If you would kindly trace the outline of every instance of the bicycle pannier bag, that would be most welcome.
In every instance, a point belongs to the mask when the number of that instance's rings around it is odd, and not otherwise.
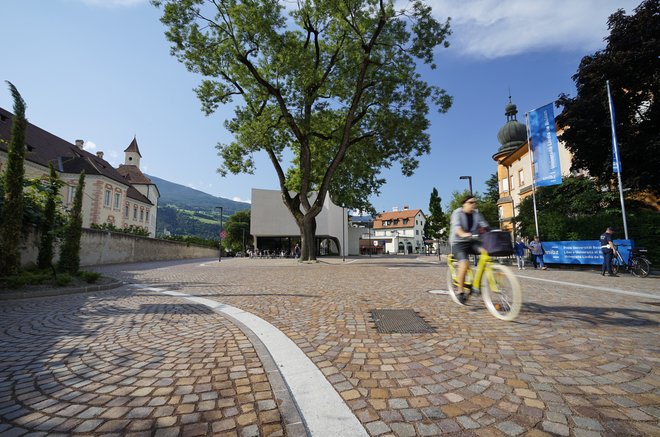
[[[485,233],[482,237],[483,248],[492,256],[508,256],[513,254],[513,247],[510,234],[508,232],[500,231],[492,231]]]

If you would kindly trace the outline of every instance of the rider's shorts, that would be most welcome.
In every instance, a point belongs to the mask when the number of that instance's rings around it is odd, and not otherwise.
[[[463,261],[468,259],[468,254],[476,255],[480,255],[481,244],[477,241],[463,241],[452,244],[452,253],[457,261]]]

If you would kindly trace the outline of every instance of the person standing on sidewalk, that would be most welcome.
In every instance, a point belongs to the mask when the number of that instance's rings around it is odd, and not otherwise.
[[[515,243],[514,248],[514,254],[516,258],[519,271],[520,270],[525,268],[525,258],[524,260],[525,250],[528,248],[522,240],[520,236],[518,236]]]
[[[529,243],[529,247],[532,257],[533,264],[535,269],[539,267],[544,270],[547,270],[547,267],[544,265],[543,258],[544,251],[542,243],[540,241],[539,236],[535,236],[533,241]]]
[[[601,250],[603,254],[603,261],[601,275],[605,275],[606,270],[609,276],[618,276],[613,273],[612,264],[613,257],[616,253],[616,249],[612,240],[612,235],[614,234],[614,230],[612,227],[608,227],[606,231],[600,236],[600,240]]]

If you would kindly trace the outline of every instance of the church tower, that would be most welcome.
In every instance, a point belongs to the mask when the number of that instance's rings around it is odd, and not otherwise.
[[[134,138],[128,147],[124,150],[125,154],[125,160],[124,165],[133,165],[139,168],[140,166],[140,162],[141,156],[136,139],[136,136]]]

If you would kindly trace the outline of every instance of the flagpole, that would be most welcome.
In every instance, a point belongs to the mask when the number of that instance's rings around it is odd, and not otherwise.
[[[607,80],[606,83],[611,122],[613,154],[613,166],[617,174],[620,198],[624,229],[625,239],[628,240],[628,233],[626,215],[624,201],[621,173],[621,165],[618,147],[615,124],[615,116],[613,104],[611,96],[609,80]]]
[[[531,148],[531,140],[529,122],[528,112],[525,113],[527,136],[527,140],[528,150],[530,158],[531,172],[533,200],[533,204],[535,223],[536,235],[540,237],[538,222],[537,210],[535,194],[535,176],[534,165],[533,152]]]

